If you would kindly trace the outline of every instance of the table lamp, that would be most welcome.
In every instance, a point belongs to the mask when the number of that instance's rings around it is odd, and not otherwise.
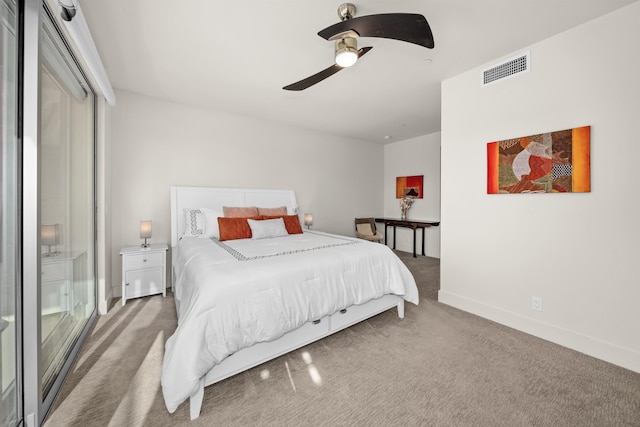
[[[41,244],[48,246],[48,251],[43,256],[47,257],[51,257],[57,255],[58,253],[55,247],[53,251],[51,249],[52,246],[56,246],[60,243],[60,224],[51,224],[49,225],[41,225]]]
[[[312,224],[313,226],[313,214],[309,213],[305,213],[304,216],[304,223],[307,227],[309,229]]]
[[[152,221],[150,220],[144,220],[140,221],[140,238],[144,239],[144,243],[140,247],[147,250],[150,246],[147,241],[147,239],[150,239],[152,235]]]

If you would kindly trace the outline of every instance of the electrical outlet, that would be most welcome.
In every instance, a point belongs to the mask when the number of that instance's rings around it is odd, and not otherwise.
[[[531,302],[531,308],[534,310],[538,311],[542,311],[542,298],[536,297],[532,297]]]

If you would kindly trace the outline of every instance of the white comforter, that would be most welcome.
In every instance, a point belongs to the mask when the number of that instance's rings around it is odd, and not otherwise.
[[[360,304],[387,294],[403,295],[405,300],[418,305],[418,291],[413,277],[407,268],[391,250],[384,245],[347,237],[307,231],[302,234],[258,240],[246,239],[222,242],[210,239],[184,238],[177,244],[173,267],[176,278],[174,289],[178,314],[178,327],[166,343],[161,379],[165,405],[172,414],[182,402],[198,391],[202,379],[212,367],[236,351],[262,341],[271,341],[309,321],[319,319],[354,304]]]

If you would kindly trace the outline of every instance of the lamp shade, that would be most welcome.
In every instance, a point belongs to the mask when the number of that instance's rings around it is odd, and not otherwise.
[[[140,238],[151,238],[152,234],[152,221],[150,220],[142,220],[144,221],[140,221]]]
[[[313,225],[313,214],[309,213],[305,213],[304,216],[304,224],[307,226]]]
[[[357,40],[353,37],[346,37],[337,41],[336,40],[335,53],[335,63],[341,67],[349,67],[355,64],[358,58],[357,44]]]
[[[335,62],[340,66],[344,68],[353,66],[357,61],[358,57],[357,53],[350,50],[344,50],[335,54]]]
[[[60,244],[60,224],[52,224],[50,225],[41,225],[41,244],[51,246]]]

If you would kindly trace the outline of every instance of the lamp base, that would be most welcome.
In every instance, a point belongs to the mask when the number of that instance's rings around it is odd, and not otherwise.
[[[51,245],[46,245],[48,246],[48,250],[46,253],[42,254],[42,257],[53,257],[61,253],[56,250],[52,251],[51,250]]]

